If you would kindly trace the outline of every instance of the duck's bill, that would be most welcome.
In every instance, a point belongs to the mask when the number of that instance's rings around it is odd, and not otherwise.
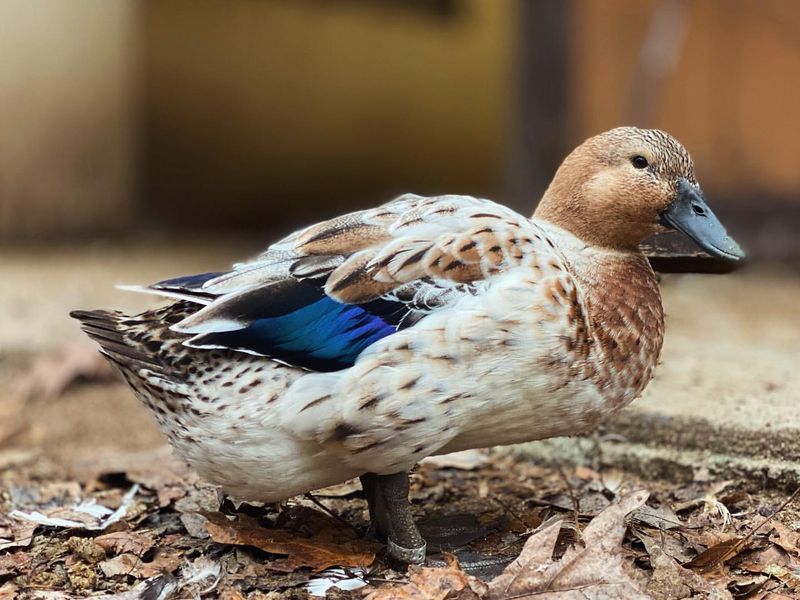
[[[685,179],[680,179],[678,185],[676,198],[660,216],[661,224],[681,232],[689,238],[703,250],[714,257],[735,261],[743,259],[745,254],[736,242],[729,236],[721,223],[708,206],[702,193]]]

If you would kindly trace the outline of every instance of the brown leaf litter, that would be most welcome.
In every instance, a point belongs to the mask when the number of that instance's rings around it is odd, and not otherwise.
[[[415,513],[429,540],[430,565],[405,572],[392,569],[381,545],[363,538],[367,525],[366,503],[357,484],[351,481],[306,498],[296,498],[277,506],[233,502],[178,463],[158,454],[105,455],[68,470],[33,461],[4,469],[0,494],[0,598],[44,598],[90,596],[120,599],[210,597],[249,599],[307,598],[310,589],[333,598],[425,598],[491,600],[502,598],[651,598],[658,600],[698,598],[778,600],[782,597],[800,597],[800,515],[784,494],[707,480],[682,483],[639,480],[621,470],[582,466],[568,472],[537,466],[507,451],[493,451],[420,466],[412,476],[411,494]]]
[[[258,525],[257,521],[243,514],[233,520],[220,513],[205,512],[201,513],[208,521],[207,528],[212,540],[225,544],[251,546],[273,554],[286,554],[287,558],[271,562],[271,569],[291,571],[306,567],[318,572],[332,566],[351,567],[367,567],[372,564],[380,545],[357,537],[352,531],[333,524],[327,527],[317,529],[313,537],[299,537],[297,533],[282,529],[267,529]]]
[[[503,572],[488,583],[484,584],[466,575],[454,560],[444,568],[413,570],[408,583],[396,587],[382,588],[368,594],[369,600],[389,600],[434,598],[438,600],[451,599],[499,600],[537,596],[543,600],[621,598],[632,600],[647,600],[650,596],[644,595],[629,574],[622,555],[622,543],[626,528],[625,517],[634,510],[642,506],[648,497],[648,492],[640,491],[627,495],[598,514],[582,532],[581,543],[569,547],[559,560],[553,556],[563,521],[553,521],[528,538],[520,554]]]
[[[766,525],[800,493],[800,487],[788,499],[769,516],[743,536],[730,538],[719,542],[708,548],[684,566],[700,572],[708,572],[718,568],[731,560],[745,550],[751,542],[755,533]],[[788,537],[788,531],[784,538]]]
[[[394,586],[386,586],[366,591],[366,600],[480,600],[487,597],[488,591],[488,586],[476,578],[468,575],[464,572],[456,559],[450,556],[444,567],[411,567],[407,582],[403,584]]]

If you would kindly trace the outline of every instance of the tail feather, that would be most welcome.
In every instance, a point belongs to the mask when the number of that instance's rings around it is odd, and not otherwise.
[[[160,364],[152,356],[133,344],[127,339],[121,326],[121,322],[128,318],[123,314],[117,311],[96,310],[92,311],[77,310],[71,312],[70,316],[80,321],[82,330],[92,339],[100,345],[102,353],[115,363],[121,366],[132,361],[143,366],[160,368]]]
[[[100,351],[118,370],[140,400],[153,411],[159,424],[170,434],[174,428],[173,415],[191,409],[192,375],[196,371],[190,351],[182,342],[185,337],[170,331],[169,325],[183,318],[192,308],[196,311],[196,304],[176,303],[134,316],[128,316],[118,311],[98,310],[87,311],[79,310],[71,312],[70,316],[80,321],[82,330],[100,346]]]

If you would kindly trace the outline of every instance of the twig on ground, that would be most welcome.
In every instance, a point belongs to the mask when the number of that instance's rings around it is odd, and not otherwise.
[[[579,532],[579,522],[580,506],[579,501],[562,467],[558,467],[558,472],[567,489],[569,495],[573,506],[573,515],[576,532]]]
[[[337,521],[349,528],[357,532],[358,532],[357,528],[351,523],[346,520],[334,512],[326,506],[320,501],[310,492],[306,492],[304,495],[305,498],[309,500],[326,513]]]

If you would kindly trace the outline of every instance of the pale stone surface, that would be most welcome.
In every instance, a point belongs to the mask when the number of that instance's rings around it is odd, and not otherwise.
[[[656,377],[643,397],[630,408],[637,412],[707,419],[721,426],[740,426],[750,428],[800,426],[800,276],[795,272],[751,268],[728,276],[666,276],[661,285],[667,317],[667,331],[661,366],[656,370]]]

